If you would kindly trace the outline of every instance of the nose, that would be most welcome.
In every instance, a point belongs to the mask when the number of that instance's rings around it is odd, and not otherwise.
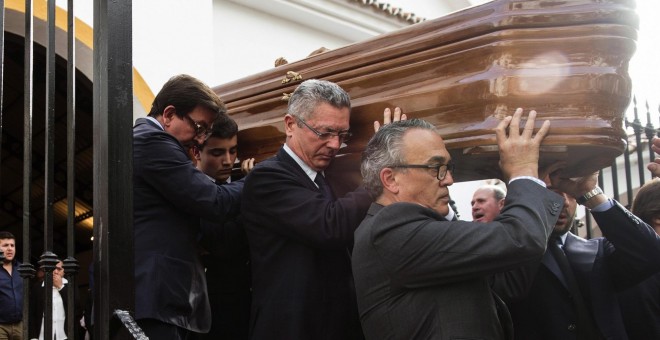
[[[333,136],[327,141],[326,145],[330,148],[336,150],[338,150],[342,144],[341,139],[339,136]]]
[[[198,136],[196,135],[194,138],[194,139],[198,144],[199,145],[203,144],[205,140],[205,136],[204,135]]]
[[[453,176],[451,171],[447,171],[447,172],[445,176],[442,180],[439,181],[441,186],[451,186],[454,182]]]
[[[222,164],[225,165],[230,165],[231,154],[230,151],[226,151],[222,158]]]

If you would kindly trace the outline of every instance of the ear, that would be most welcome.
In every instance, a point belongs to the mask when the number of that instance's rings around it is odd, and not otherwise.
[[[192,148],[191,147],[194,158],[198,161],[201,161],[201,152],[199,148],[195,145]]]
[[[503,209],[505,201],[505,198],[501,198],[503,199],[499,200],[498,205],[500,210]]]
[[[396,180],[396,173],[390,168],[385,168],[380,171],[379,177],[383,186],[383,190],[389,192],[393,194],[399,194],[399,184]]]
[[[285,127],[285,131],[288,138],[289,137],[293,134],[294,129],[294,125],[297,126],[297,123],[295,118],[289,114],[286,114],[284,118]]]
[[[651,226],[655,229],[656,233],[658,233],[660,236],[660,216],[656,216],[651,219]]]
[[[165,126],[169,126],[176,115],[176,108],[172,105],[168,105],[163,111],[162,118],[163,116],[163,122]]]

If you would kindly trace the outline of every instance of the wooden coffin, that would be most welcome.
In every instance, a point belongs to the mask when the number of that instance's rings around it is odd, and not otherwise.
[[[230,114],[239,124],[240,156],[261,160],[274,154],[285,140],[283,120],[287,107],[286,94],[291,93],[302,80],[314,78],[325,79],[340,84],[352,97],[351,129],[355,135],[332,166],[338,171],[358,176],[360,154],[373,132],[373,120],[382,119],[383,108],[398,106],[411,118],[423,118],[438,127],[457,166],[454,176],[457,181],[500,177],[496,139],[492,130],[505,115],[510,115],[518,107],[538,110],[540,119],[552,120],[551,130],[542,147],[541,164],[545,165],[558,160],[566,161],[565,175],[578,176],[609,166],[624,148],[623,114],[631,98],[631,81],[627,73],[628,63],[635,49],[637,18],[632,0],[497,0],[361,42],[330,51],[219,86],[214,89],[227,104]],[[298,80],[291,72],[301,75]]]

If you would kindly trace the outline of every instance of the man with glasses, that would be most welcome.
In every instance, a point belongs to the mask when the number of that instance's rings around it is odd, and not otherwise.
[[[257,164],[247,177],[242,205],[242,214],[251,252],[253,293],[250,338],[256,339],[362,339],[357,312],[350,262],[354,231],[364,216],[371,200],[365,189],[358,189],[338,199],[325,181],[324,173],[341,147],[351,137],[349,122],[351,105],[349,95],[335,83],[319,80],[307,80],[300,84],[289,99],[288,112],[284,119],[286,142],[275,157]]]
[[[563,204],[560,196],[546,189],[538,174],[539,147],[550,126],[547,120],[533,137],[536,112],[531,111],[522,132],[519,128],[523,109],[517,109],[513,116],[504,118],[495,130],[500,154],[500,167],[509,184],[507,201],[500,215],[488,223],[458,221],[449,221],[444,217],[449,211],[449,188],[453,183],[453,161],[441,137],[433,125],[418,119],[396,122],[381,128],[369,142],[363,154],[361,169],[366,188],[375,199],[364,220],[356,231],[352,263],[361,322],[366,339],[506,339],[511,328],[510,319],[506,319],[506,306],[490,291],[488,278],[491,274],[537,260],[543,255],[546,242]]]
[[[225,106],[215,93],[206,85],[194,78],[186,75],[179,75],[168,80],[154,100],[148,117],[137,119],[133,132],[134,210],[136,310],[136,321],[151,339],[185,339],[189,332],[207,333],[212,323],[204,270],[198,248],[198,236],[200,232],[200,218],[216,221],[239,211],[243,182],[239,181],[220,186],[216,185],[203,173],[194,167],[189,157],[188,149],[195,143],[202,143],[217,117],[225,114]]]

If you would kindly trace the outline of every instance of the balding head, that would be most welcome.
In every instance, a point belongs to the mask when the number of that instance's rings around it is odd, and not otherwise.
[[[503,207],[506,193],[501,187],[494,185],[487,185],[481,187],[475,191],[471,203],[473,220],[477,222],[489,222],[494,220],[494,219],[500,212]]]

